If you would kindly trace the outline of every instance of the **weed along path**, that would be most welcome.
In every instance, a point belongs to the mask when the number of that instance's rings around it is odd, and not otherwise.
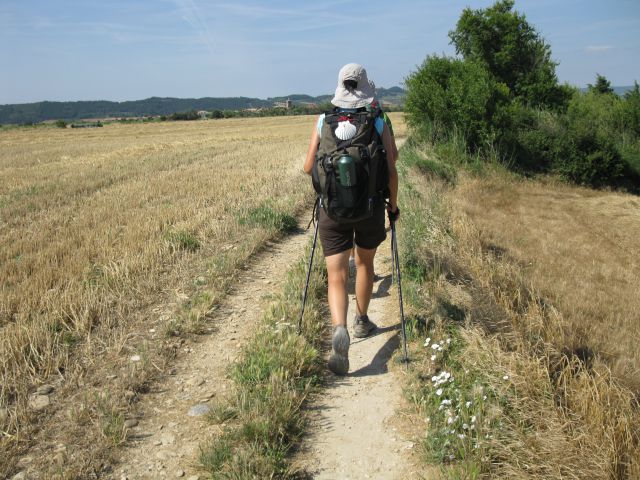
[[[350,371],[346,377],[330,376],[328,384],[309,407],[311,421],[310,432],[304,440],[296,463],[315,479],[403,479],[418,478],[413,471],[411,457],[414,445],[405,432],[409,430],[397,412],[402,406],[401,378],[403,366],[391,358],[401,343],[398,302],[391,276],[390,231],[387,240],[379,248],[375,261],[376,278],[373,296],[369,309],[369,316],[378,326],[378,330],[370,338],[358,339],[354,337],[351,323],[355,314],[355,298],[351,284],[348,320],[351,339],[351,346],[349,351]]]
[[[213,320],[216,332],[189,346],[169,374],[138,402],[134,416],[127,420],[129,427],[128,444],[111,477],[118,480],[127,479],[185,478],[193,480],[206,477],[197,464],[200,444],[220,427],[207,421],[208,406],[231,391],[231,380],[227,378],[228,367],[239,354],[242,346],[254,333],[254,328],[260,320],[272,294],[282,291],[285,274],[292,263],[298,260],[309,240],[310,231],[299,231],[279,242],[270,244],[253,259],[237,280],[235,288],[217,310]],[[305,223],[310,213],[301,216],[301,223]]]

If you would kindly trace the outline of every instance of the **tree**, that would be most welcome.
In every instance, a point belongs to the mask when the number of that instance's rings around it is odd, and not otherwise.
[[[640,138],[640,87],[636,80],[633,88],[625,93],[622,106],[623,128],[632,133],[636,138]]]
[[[445,57],[429,56],[419,68],[406,79],[407,94],[404,111],[409,124],[431,141],[448,139],[454,133],[461,135],[469,149],[474,150],[484,143],[491,142],[499,130],[500,114],[501,108],[508,99],[508,91],[504,85],[496,82],[485,68],[476,63]]]
[[[596,81],[595,85],[589,84],[588,87],[589,91],[601,94],[613,94],[614,92],[613,88],[612,88],[609,80],[604,76],[596,73]]]
[[[451,42],[464,59],[484,65],[497,81],[506,85],[513,97],[530,106],[565,109],[570,94],[568,89],[559,85],[555,71],[557,64],[551,58],[551,50],[535,29],[526,20],[525,15],[513,10],[514,0],[499,0],[490,8],[474,10],[465,8],[454,30],[449,32]]]

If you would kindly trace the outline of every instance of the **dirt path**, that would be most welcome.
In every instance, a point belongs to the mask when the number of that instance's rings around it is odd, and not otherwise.
[[[203,415],[194,415],[194,407],[202,408],[231,390],[230,380],[226,378],[227,368],[239,353],[242,345],[249,339],[269,302],[269,295],[281,291],[288,267],[299,258],[309,238],[309,232],[292,235],[280,243],[272,244],[256,257],[237,281],[237,286],[218,310],[214,320],[217,331],[187,348],[172,372],[138,403],[128,445],[111,478],[122,480],[167,478],[206,479],[197,464],[200,443],[221,427],[208,423]],[[317,479],[405,479],[418,478],[412,458],[414,446],[407,432],[411,430],[397,414],[403,403],[401,389],[402,366],[390,364],[392,355],[400,343],[398,306],[395,288],[391,288],[390,237],[380,247],[376,260],[376,280],[369,314],[379,327],[375,335],[366,339],[353,339],[350,350],[350,374],[343,378],[331,376],[327,387],[310,406],[311,425],[294,463]],[[356,306],[351,285],[349,314],[350,321]]]
[[[259,322],[269,301],[269,295],[282,290],[286,272],[291,264],[298,259],[309,239],[309,232],[295,234],[276,244],[271,244],[253,260],[237,281],[237,287],[227,298],[218,310],[213,320],[217,331],[211,335],[200,338],[200,342],[189,346],[176,364],[170,375],[152,389],[137,405],[136,417],[137,425],[131,428],[128,445],[112,477],[119,480],[128,479],[186,478],[192,480],[205,477],[197,465],[199,445],[219,427],[208,423],[204,415],[195,415],[194,406],[201,409],[231,389],[230,380],[226,378],[226,369],[239,353],[241,347],[255,331],[251,328]]]
[[[408,427],[397,414],[403,403],[400,376],[404,367],[391,364],[391,356],[400,344],[398,304],[394,286],[391,290],[391,270],[390,237],[380,247],[376,256],[375,267],[378,278],[374,285],[374,292],[368,315],[378,326],[377,334],[364,340],[354,338],[351,324],[349,328],[352,342],[349,353],[350,369],[347,377],[332,376],[327,387],[310,407],[311,422],[310,433],[305,439],[296,463],[316,479],[404,479],[419,478],[412,467],[413,444],[407,437]],[[355,314],[355,298],[351,287],[348,319],[350,325]]]

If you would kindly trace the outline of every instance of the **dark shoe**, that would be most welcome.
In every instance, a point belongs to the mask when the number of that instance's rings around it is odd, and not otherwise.
[[[328,368],[337,375],[343,376],[347,374],[349,369],[348,351],[350,344],[350,338],[346,327],[339,326],[334,328],[332,339],[332,351],[328,363]]]
[[[378,328],[374,323],[370,321],[367,315],[361,315],[363,316],[356,315],[354,323],[354,336],[357,338],[363,338],[368,336]]]

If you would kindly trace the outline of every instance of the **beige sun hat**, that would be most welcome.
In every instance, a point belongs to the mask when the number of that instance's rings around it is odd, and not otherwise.
[[[338,77],[338,83],[334,97],[330,102],[335,106],[343,108],[358,108],[363,107],[373,102],[375,94],[375,86],[373,82],[368,79],[366,70],[363,66],[355,63],[350,63],[345,65],[340,69]],[[349,88],[343,83],[348,80],[352,80],[357,82],[356,88]]]

